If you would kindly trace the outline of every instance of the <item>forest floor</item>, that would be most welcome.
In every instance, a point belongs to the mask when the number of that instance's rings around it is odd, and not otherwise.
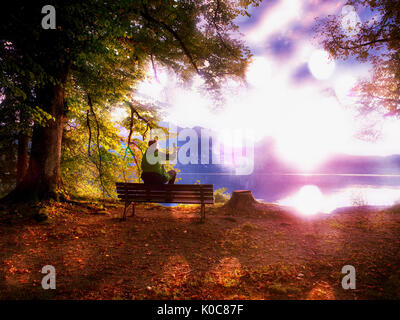
[[[151,204],[137,205],[135,217],[129,217],[125,223],[118,220],[124,208],[119,204],[107,202],[102,210],[89,202],[75,203],[46,203],[47,220],[38,222],[31,218],[32,206],[0,208],[0,299],[400,299],[400,206],[388,209],[360,208],[349,208],[327,215],[319,215],[309,218],[295,216],[289,209],[265,204],[265,210],[256,214],[230,216],[220,205],[208,206],[206,221],[199,224],[199,206],[185,206],[167,207]],[[43,290],[41,268],[50,264],[56,268],[56,290]],[[341,271],[344,265],[353,265],[356,271],[356,289],[343,290],[341,283],[344,276]]]

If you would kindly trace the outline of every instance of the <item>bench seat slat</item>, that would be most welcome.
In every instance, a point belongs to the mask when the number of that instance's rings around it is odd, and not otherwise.
[[[177,195],[168,197],[164,196],[155,196],[137,195],[132,194],[128,195],[118,195],[118,198],[123,199],[148,199],[150,200],[155,199],[159,200],[160,199],[169,199],[167,198],[176,199],[188,199],[201,200],[201,197],[185,196],[181,196]],[[204,200],[208,200],[213,199],[213,196],[206,196],[208,197],[203,197]]]
[[[196,198],[177,198],[179,197],[171,198],[158,198],[134,197],[128,197],[126,198],[120,198],[120,200],[137,201],[144,201],[155,202],[174,201],[203,201],[214,201],[214,199],[212,198],[206,198],[202,199]]]
[[[168,201],[164,199],[159,201],[143,199],[131,199],[129,200],[133,200],[138,203],[140,202],[151,203],[171,203],[190,204],[213,204],[215,203],[211,200],[206,200],[202,202],[202,201],[198,199],[196,200],[186,200],[188,199],[182,200],[184,199],[170,200]]]
[[[126,189],[131,190],[148,190],[146,189],[155,190],[188,190],[192,191],[193,190],[213,190],[213,185],[180,185],[176,184],[172,185],[167,184],[163,185],[156,185],[134,184],[117,184],[117,189],[124,190]]]
[[[117,193],[121,193],[122,194],[127,192],[130,193],[144,193],[148,192],[155,193],[164,193],[162,194],[170,193],[189,194],[189,193],[196,194],[207,193],[212,194],[213,192],[213,190],[209,189],[211,190],[157,190],[151,189],[147,190],[131,189],[121,189],[117,188]]]
[[[116,193],[136,192],[141,193],[148,192],[152,192],[157,193],[155,192],[162,193],[192,193],[196,194],[207,193],[213,193],[213,190],[211,189],[197,190],[173,190],[153,189],[122,189],[118,188],[116,191],[118,192]]]
[[[158,184],[158,186],[173,187],[213,187],[213,184]],[[146,186],[151,185],[149,186],[153,186],[155,185],[140,183],[131,183],[117,182],[116,185],[119,186],[123,185],[136,186]]]
[[[138,195],[134,195],[130,194],[126,196],[122,195],[119,195],[118,198],[122,200],[128,199],[127,200],[147,199],[150,201],[160,201],[169,199],[173,199],[174,201],[179,200],[201,200],[201,197],[191,197],[173,196],[169,197],[161,196],[154,196]],[[206,197],[203,197],[204,200],[214,200],[214,197],[210,196]]]
[[[135,194],[139,195],[144,194],[149,194],[157,196],[170,195],[176,195],[191,196],[200,197],[202,194],[207,196],[215,194],[211,191],[198,192],[196,191],[175,191],[155,190],[148,190],[150,191],[142,190],[118,190],[117,193],[122,195],[127,194]]]

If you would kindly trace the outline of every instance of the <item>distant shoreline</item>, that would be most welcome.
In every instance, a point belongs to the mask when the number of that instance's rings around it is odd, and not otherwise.
[[[358,174],[336,173],[260,173],[254,172],[254,173],[250,175],[255,175],[278,176],[353,176],[378,177],[400,177],[400,174]],[[188,173],[180,172],[177,174],[182,175],[229,175],[240,176],[233,173],[216,172],[208,173],[202,172],[196,173],[198,172]]]

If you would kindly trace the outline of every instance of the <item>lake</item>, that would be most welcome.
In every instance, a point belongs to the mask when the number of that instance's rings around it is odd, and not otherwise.
[[[400,202],[400,175],[362,174],[303,174],[299,173],[277,174],[255,174],[248,176],[239,176],[223,173],[184,173],[180,172],[177,176],[183,179],[177,183],[194,183],[198,180],[203,184],[213,184],[215,189],[226,187],[228,193],[241,189],[251,190],[256,199],[266,202],[296,207],[301,212],[308,214],[319,212],[329,213],[336,209],[341,207],[366,205],[377,206],[393,205]]]

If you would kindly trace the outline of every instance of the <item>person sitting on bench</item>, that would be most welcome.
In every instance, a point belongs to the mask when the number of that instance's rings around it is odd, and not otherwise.
[[[165,156],[165,160],[169,160],[170,157],[168,153],[164,155],[161,154],[158,149],[158,143],[156,139],[149,141],[147,150],[143,156],[141,164],[142,173],[141,178],[145,184],[150,184],[155,185],[168,183],[169,184],[174,184],[177,174],[175,170],[166,171],[164,165],[158,161],[154,164],[149,163],[148,159],[148,153],[153,152],[155,157],[161,157],[157,159],[162,159],[162,156]],[[177,151],[174,147],[174,153]],[[153,146],[151,145],[156,144]]]

